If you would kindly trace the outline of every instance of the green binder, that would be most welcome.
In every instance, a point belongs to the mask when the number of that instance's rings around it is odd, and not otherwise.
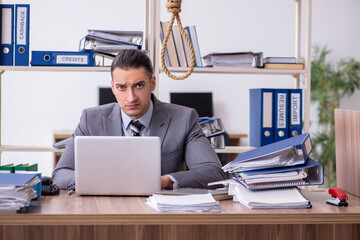
[[[14,173],[15,171],[14,164],[8,164],[6,165],[0,166],[0,172],[3,173]]]
[[[15,166],[14,168],[15,172],[24,171],[38,171],[38,165],[37,163],[32,165],[26,164],[20,164]]]

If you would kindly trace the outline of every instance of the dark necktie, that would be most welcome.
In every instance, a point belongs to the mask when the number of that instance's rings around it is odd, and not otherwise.
[[[143,126],[139,121],[131,121],[130,123],[130,127],[132,136],[140,136],[140,131]]]

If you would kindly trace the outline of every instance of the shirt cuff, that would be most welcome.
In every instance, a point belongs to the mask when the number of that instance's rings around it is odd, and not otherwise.
[[[165,175],[168,176],[173,182],[173,189],[177,189],[181,187],[180,186],[175,178],[171,175]]]

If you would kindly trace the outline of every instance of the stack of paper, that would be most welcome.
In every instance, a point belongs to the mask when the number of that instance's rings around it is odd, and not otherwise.
[[[214,212],[220,212],[220,207],[219,202],[214,199],[210,193],[206,194],[198,194],[177,196],[161,195],[154,194],[148,198],[146,203],[150,206],[156,210],[160,212],[178,212],[182,211],[199,212],[207,211]]]
[[[40,180],[37,173],[29,173],[25,174],[17,173],[0,173],[0,212],[9,212],[19,210],[23,207],[29,206],[31,199],[35,198],[37,195],[36,191],[33,188],[36,184],[40,182]]]
[[[273,189],[257,191],[252,191],[247,189],[243,186],[239,184],[234,187],[234,193],[236,200],[247,207],[252,209],[261,208],[310,208],[311,206],[310,202],[301,194],[300,190],[296,187],[285,188]]]

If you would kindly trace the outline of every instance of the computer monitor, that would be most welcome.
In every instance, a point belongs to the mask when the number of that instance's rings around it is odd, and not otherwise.
[[[200,117],[212,117],[213,115],[213,109],[212,92],[174,92],[170,93],[170,102],[176,104],[185,106],[193,108],[197,111]]]
[[[113,93],[111,88],[99,88],[99,105],[102,105],[114,102],[118,102],[117,101]]]

